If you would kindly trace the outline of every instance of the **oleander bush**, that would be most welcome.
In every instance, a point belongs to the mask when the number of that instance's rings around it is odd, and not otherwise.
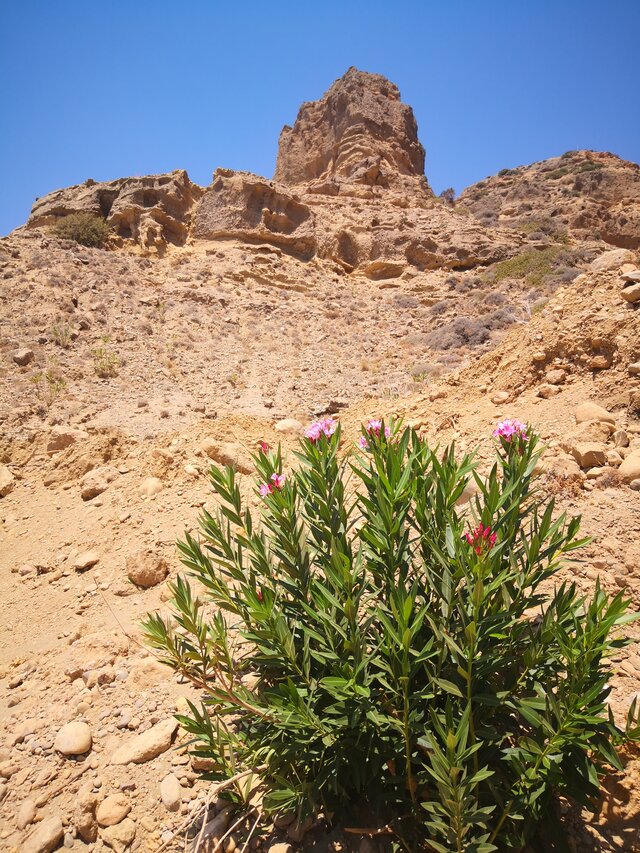
[[[610,598],[598,585],[590,598],[558,574],[565,558],[586,542],[578,537],[579,519],[560,515],[537,492],[533,472],[539,455],[537,436],[520,422],[502,422],[496,432],[496,458],[488,476],[479,476],[473,456],[457,457],[454,446],[433,449],[414,431],[370,420],[352,453],[342,448],[340,426],[329,417],[311,426],[298,448],[296,469],[285,473],[282,452],[263,445],[254,458],[261,481],[256,490],[259,512],[245,506],[234,471],[213,466],[209,477],[220,502],[217,514],[202,513],[199,536],[186,535],[179,547],[188,574],[173,583],[173,618],[150,614],[144,625],[147,639],[163,661],[203,691],[203,702],[178,719],[193,739],[192,751],[213,761],[212,779],[221,780],[253,768],[263,782],[265,811],[307,817],[322,812],[339,825],[387,827],[406,848],[472,853],[521,849],[540,835],[542,821],[557,843],[563,831],[557,797],[594,807],[603,774],[621,765],[615,747],[640,735],[639,717],[633,704],[624,727],[616,725],[608,706],[611,653],[626,644],[620,628],[630,619],[622,593]],[[470,483],[476,495],[464,504]]]

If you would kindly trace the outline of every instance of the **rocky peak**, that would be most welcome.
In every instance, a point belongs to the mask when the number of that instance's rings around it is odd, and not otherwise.
[[[418,139],[417,124],[411,107],[401,102],[399,89],[382,75],[360,71],[352,66],[342,77],[335,82],[320,100],[303,104],[293,127],[285,126],[280,134],[275,180],[291,185],[315,182],[328,184],[357,183],[372,186],[389,186],[403,182],[403,177],[420,178],[424,188],[428,188],[424,174],[425,152]]]

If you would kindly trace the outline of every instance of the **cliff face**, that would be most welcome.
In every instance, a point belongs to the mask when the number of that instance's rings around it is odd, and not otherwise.
[[[320,100],[303,104],[293,127],[285,126],[280,135],[278,156],[274,180],[293,185],[319,181],[337,180],[376,186],[388,186],[397,182],[400,176],[423,177],[426,152],[418,140],[417,125],[411,107],[401,102],[399,89],[382,75],[364,72],[352,67],[336,81]]]

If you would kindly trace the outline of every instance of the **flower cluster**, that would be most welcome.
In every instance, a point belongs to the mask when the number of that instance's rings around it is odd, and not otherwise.
[[[275,473],[271,475],[270,482],[260,484],[258,491],[259,491],[260,496],[265,497],[270,494],[283,488],[285,483],[285,475]]]
[[[491,550],[496,541],[496,533],[491,532],[490,526],[484,527],[481,524],[472,531],[466,533],[464,537],[468,543],[474,550],[476,554],[480,556],[485,553]]]
[[[525,424],[518,420],[514,419],[506,419],[497,423],[497,426],[493,433],[494,437],[502,438],[509,442],[514,438],[528,441],[527,428]]]
[[[326,436],[327,438],[334,434],[339,423],[334,419],[330,417],[325,417],[311,424],[305,431],[305,436],[313,442],[318,441],[322,435]]]
[[[366,425],[365,430],[368,434],[379,437],[382,432],[382,419],[370,419]],[[364,450],[369,450],[369,445],[365,436],[363,434],[359,439],[359,446]],[[391,429],[387,425],[384,429],[384,434],[385,438],[389,438],[391,435]]]
[[[266,442],[262,440],[261,439],[258,443],[259,448],[260,452],[266,455],[271,450],[271,446]]]

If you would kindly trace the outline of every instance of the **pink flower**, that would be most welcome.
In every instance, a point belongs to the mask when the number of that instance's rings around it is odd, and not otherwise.
[[[269,452],[271,450],[271,446],[267,443],[265,441],[261,440],[260,442],[259,440],[259,448],[261,453],[265,454]]]
[[[366,432],[379,437],[382,431],[382,419],[370,419],[364,428]],[[360,436],[358,442],[361,449],[365,450],[369,450],[369,444],[365,436]],[[389,438],[391,435],[391,429],[387,425],[384,429],[384,434],[385,438]]]
[[[488,553],[493,547],[496,541],[497,535],[491,531],[490,526],[484,527],[480,524],[473,531],[465,533],[464,538],[467,542],[474,550],[479,557],[484,553]]]
[[[261,483],[258,489],[260,496],[265,497],[273,492],[273,487],[269,484],[265,483]]]
[[[526,425],[518,420],[514,419],[506,419],[497,423],[497,426],[493,433],[494,437],[502,438],[509,443],[513,438],[520,439],[526,442],[529,438],[526,432]]]
[[[284,486],[285,482],[285,474],[280,474],[274,473],[270,478],[273,484],[273,488],[277,490],[281,490]]]
[[[326,417],[312,423],[305,432],[305,436],[313,442],[318,441],[322,435],[329,437],[335,433],[338,425],[337,421],[330,417]]]

